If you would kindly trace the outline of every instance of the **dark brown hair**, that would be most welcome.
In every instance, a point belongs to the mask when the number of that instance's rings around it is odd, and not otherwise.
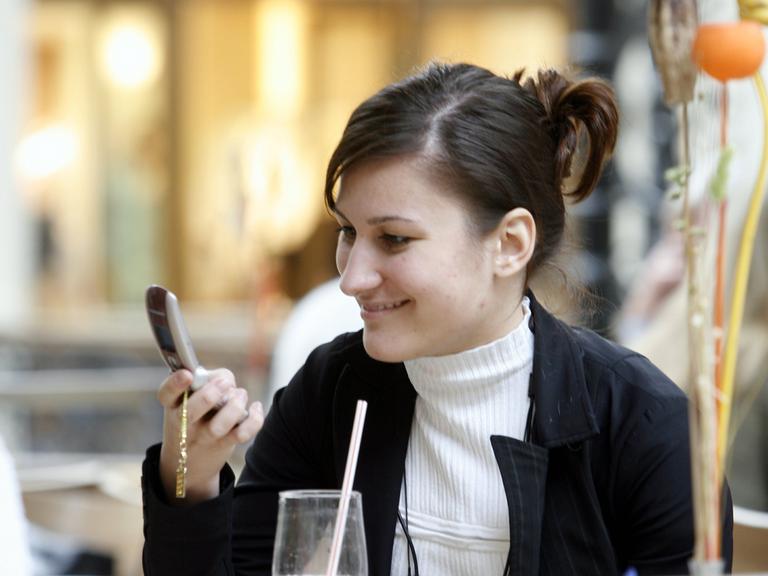
[[[386,87],[362,103],[352,114],[328,165],[325,186],[325,202],[332,211],[335,203],[334,188],[341,175],[352,166],[368,160],[390,156],[415,154],[424,157],[435,177],[449,184],[449,189],[464,201],[469,210],[471,220],[481,234],[489,233],[509,210],[522,206],[530,211],[537,225],[537,243],[529,268],[530,273],[553,257],[562,240],[565,223],[564,194],[578,203],[591,193],[615,144],[618,126],[618,113],[614,94],[606,82],[596,79],[570,81],[554,70],[540,70],[534,78],[522,79],[522,70],[510,78],[498,76],[483,68],[467,64],[431,63],[418,74]],[[565,188],[575,158],[583,157],[583,163],[574,178],[577,182],[569,191]],[[584,143],[587,153],[576,152]],[[582,138],[582,127],[586,129],[586,138]]]

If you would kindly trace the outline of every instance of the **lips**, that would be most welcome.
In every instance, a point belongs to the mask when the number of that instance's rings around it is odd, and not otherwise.
[[[392,302],[368,303],[359,303],[362,317],[364,318],[373,318],[401,308],[410,301],[408,299]]]

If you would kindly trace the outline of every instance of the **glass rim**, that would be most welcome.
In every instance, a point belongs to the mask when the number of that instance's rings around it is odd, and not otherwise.
[[[293,489],[278,492],[280,500],[289,499],[313,498],[324,499],[338,499],[341,495],[341,489]],[[351,497],[359,498],[361,496],[360,492],[356,490],[351,490]]]

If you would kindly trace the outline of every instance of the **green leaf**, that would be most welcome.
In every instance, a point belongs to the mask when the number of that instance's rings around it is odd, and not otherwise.
[[[710,182],[709,191],[712,197],[717,201],[721,201],[725,198],[727,190],[727,184],[730,164],[733,156],[733,149],[726,145],[721,151],[716,170]]]
[[[689,167],[682,165],[676,165],[678,166],[673,166],[665,170],[664,174],[664,178],[668,183],[676,185],[682,188],[685,184],[687,179],[691,172]]]

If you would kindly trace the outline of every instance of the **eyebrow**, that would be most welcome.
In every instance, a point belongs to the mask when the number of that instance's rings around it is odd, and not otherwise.
[[[394,215],[384,215],[370,218],[366,221],[368,225],[377,225],[393,221],[396,221],[412,223],[417,223],[416,220],[400,216]],[[334,208],[333,212],[349,223],[349,219],[339,210]]]

